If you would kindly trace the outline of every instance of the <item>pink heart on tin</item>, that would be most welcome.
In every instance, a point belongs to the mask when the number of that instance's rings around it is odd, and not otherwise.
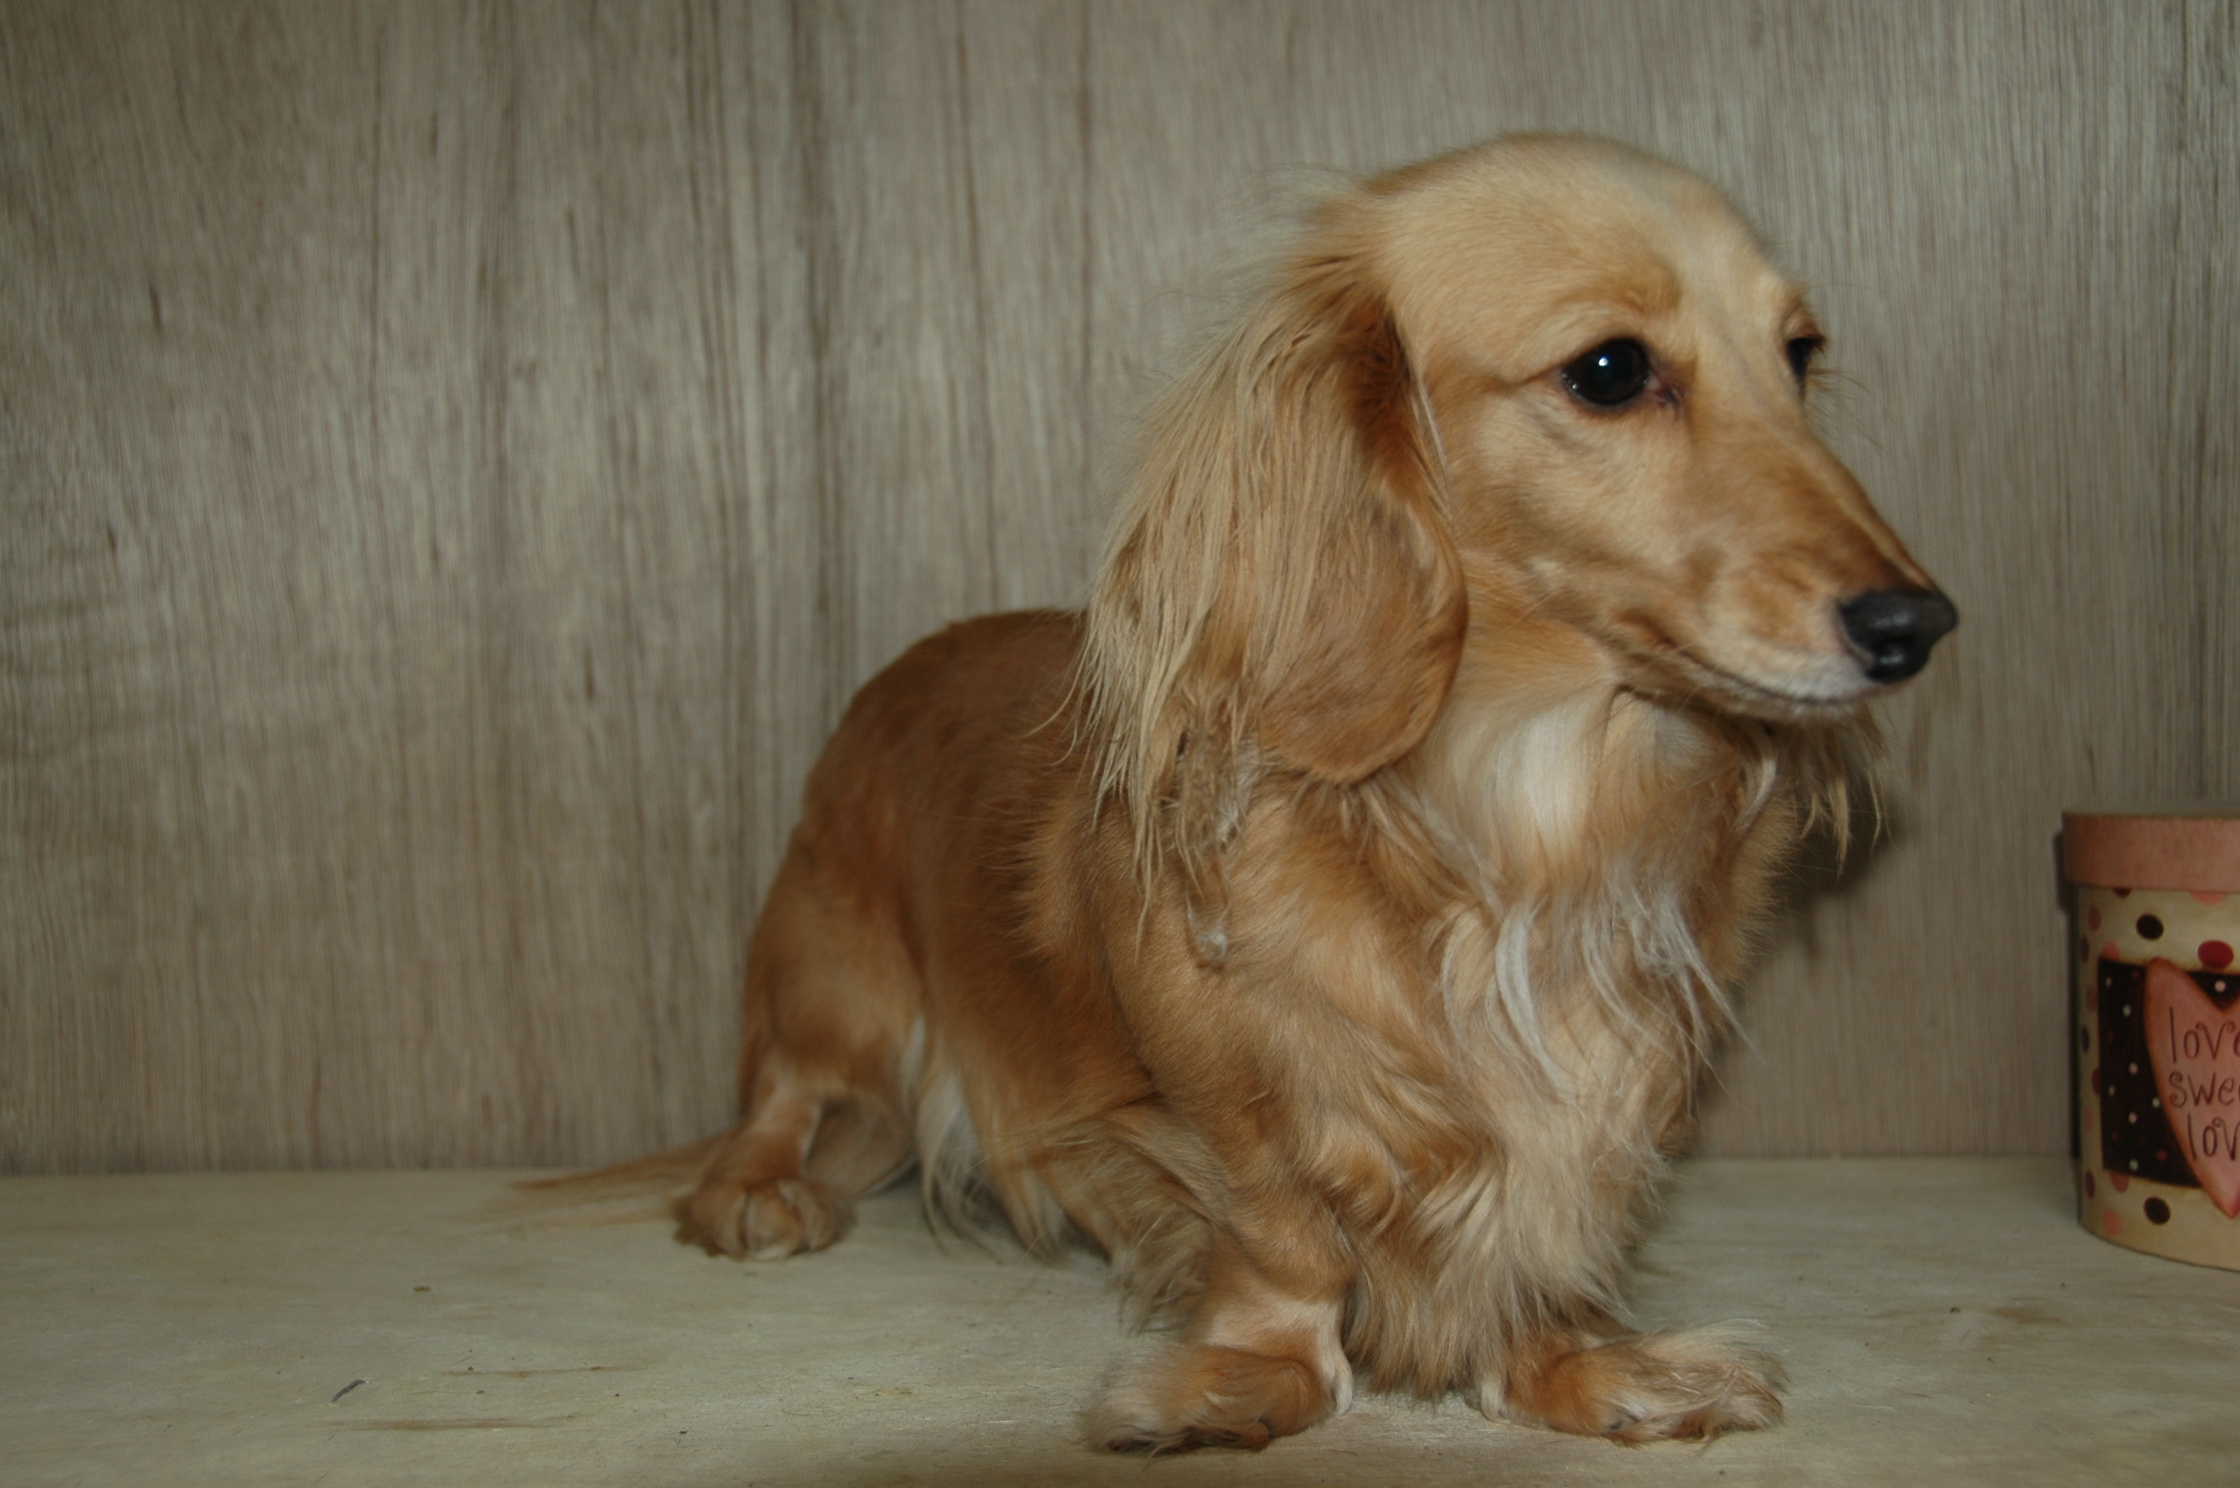
[[[2146,967],[2144,1006],[2147,1042],[2166,1117],[2200,1187],[2228,1217],[2240,1216],[2240,1008],[2224,1013],[2188,974],[2166,959],[2157,958]]]

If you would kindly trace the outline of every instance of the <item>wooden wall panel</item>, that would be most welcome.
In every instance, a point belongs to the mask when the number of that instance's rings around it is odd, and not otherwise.
[[[1828,435],[1963,606],[1965,625],[1889,714],[1894,788],[1888,838],[1838,876],[1806,875],[1797,918],[1756,981],[1705,1139],[1723,1153],[2058,1151],[2066,1139],[2062,948],[2050,839],[2063,803],[2098,796],[2240,795],[2240,592],[2233,247],[2240,230],[2234,10],[2218,4],[1341,3],[1039,0],[474,5],[10,5],[0,18],[0,1169],[595,1161],[694,1136],[726,1116],[742,942],[814,751],[856,685],[917,635],[963,614],[1082,596],[1138,410],[1306,199],[1336,180],[1513,128],[1591,129],[1660,150],[1725,184],[1809,283],[1834,336]]]

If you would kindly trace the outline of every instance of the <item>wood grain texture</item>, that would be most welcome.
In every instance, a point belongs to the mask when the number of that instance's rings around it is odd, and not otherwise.
[[[1223,308],[1293,208],[1332,181],[1514,128],[1586,129],[1644,144],[1722,182],[1810,284],[1834,339],[1828,436],[1961,604],[1965,625],[1889,717],[1895,785],[1889,837],[1839,878],[1816,876],[1746,1000],[1752,1033],[1711,1100],[1706,1145],[1724,1154],[2059,1152],[2067,1140],[2063,941],[2050,842],[2063,804],[2122,796],[2240,795],[2240,407],[2238,23],[2231,5],[1600,3],[1018,3],[155,5],[36,3],[0,9],[0,1169],[603,1161],[696,1135],[727,1118],[741,948],[810,760],[855,686],[920,633],[971,612],[1081,598],[1141,401]]]

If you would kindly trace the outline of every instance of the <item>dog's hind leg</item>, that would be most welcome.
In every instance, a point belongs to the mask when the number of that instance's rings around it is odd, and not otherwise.
[[[736,1258],[777,1259],[796,1252],[821,1248],[839,1239],[852,1224],[852,1195],[807,1176],[806,1161],[821,1124],[822,1105],[792,1072],[768,1071],[749,1114],[712,1152],[697,1178],[694,1192],[678,1205],[679,1239]]]
[[[694,1191],[677,1204],[678,1240],[737,1258],[775,1259],[832,1244],[852,1225],[854,1200],[895,1176],[909,1161],[903,1066],[922,1002],[916,975],[898,937],[867,900],[798,835],[772,887],[750,951],[740,1081],[744,1117],[711,1151],[698,1173]]]

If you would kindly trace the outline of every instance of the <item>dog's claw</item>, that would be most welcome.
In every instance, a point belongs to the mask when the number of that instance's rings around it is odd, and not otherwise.
[[[1777,1392],[1786,1379],[1777,1361],[1731,1328],[1704,1328],[1671,1333],[1639,1335],[1559,1354],[1486,1396],[1487,1412],[1526,1423],[1634,1444],[1658,1440],[1705,1440],[1732,1431],[1762,1429],[1778,1424],[1783,1414]]]
[[[833,1244],[853,1226],[853,1209],[846,1197],[815,1180],[786,1178],[749,1185],[732,1182],[711,1182],[678,1203],[678,1241],[702,1246],[710,1255],[727,1255],[734,1259],[778,1260],[799,1252],[818,1250]]]
[[[1105,1388],[1089,1419],[1092,1438],[1108,1450],[1160,1454],[1206,1447],[1227,1447],[1259,1452],[1278,1436],[1295,1433],[1333,1413],[1333,1395],[1304,1361],[1258,1355],[1231,1348],[1199,1344],[1176,1346],[1117,1375]]]

